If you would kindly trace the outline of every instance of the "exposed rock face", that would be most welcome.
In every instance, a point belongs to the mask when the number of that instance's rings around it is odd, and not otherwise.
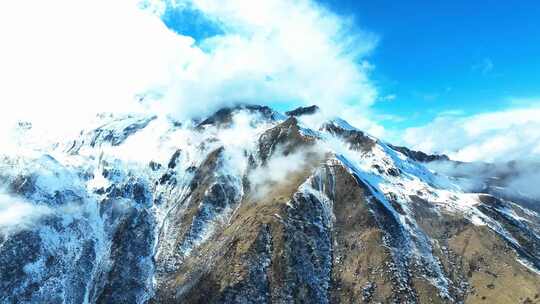
[[[74,154],[78,153],[81,147],[88,145],[93,148],[100,145],[108,144],[115,146],[121,145],[128,137],[145,128],[152,120],[156,119],[156,116],[145,117],[147,116],[126,115],[128,116],[117,118],[111,117],[111,119],[103,124],[85,133],[78,139],[74,140],[71,146],[69,147],[68,152]]]
[[[424,154],[387,145],[340,120],[322,123],[318,131],[306,128],[299,114],[286,118],[268,108],[248,106],[222,110],[193,128],[154,117],[109,118],[97,130],[87,130],[66,149],[43,151],[44,156],[36,158],[5,156],[0,163],[0,178],[11,200],[35,209],[33,217],[10,225],[0,225],[0,303],[531,303],[540,302],[540,219],[538,214],[499,197],[462,191],[443,176],[433,174],[423,166]],[[253,130],[234,130],[235,115],[248,113]],[[134,142],[148,152],[135,161],[123,154]]]
[[[450,160],[448,156],[443,154],[439,155],[439,154],[430,155],[432,154],[427,154],[421,151],[416,151],[409,149],[405,147],[390,145],[393,149],[402,153],[408,157],[420,162],[446,161]]]
[[[290,117],[282,123],[266,131],[262,134],[258,143],[258,157],[264,163],[270,158],[275,151],[279,148],[285,156],[294,152],[298,149],[314,143],[315,137],[302,134],[302,131],[298,125],[298,121],[295,117]]]
[[[223,127],[229,126],[232,122],[233,114],[239,111],[244,111],[253,114],[260,115],[261,118],[268,120],[275,120],[281,117],[281,115],[270,108],[266,106],[250,105],[240,105],[233,107],[220,109],[215,113],[198,124],[198,127],[201,128],[205,126],[211,125]]]
[[[349,126],[344,126],[335,122],[329,122],[331,123],[326,123],[322,126],[322,130],[329,133],[340,137],[347,143],[348,143],[350,148],[354,150],[367,152],[371,150],[376,143],[376,140],[363,132],[359,130],[353,128]]]
[[[318,106],[314,105],[310,106],[297,108],[291,111],[288,111],[284,113],[288,116],[297,116],[310,115],[315,113],[319,111],[320,110]]]

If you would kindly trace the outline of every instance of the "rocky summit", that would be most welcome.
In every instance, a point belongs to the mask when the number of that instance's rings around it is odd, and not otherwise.
[[[77,137],[48,144],[24,147],[17,153],[3,153],[0,158],[0,303],[540,303],[540,215],[517,201],[491,193],[467,192],[449,176],[428,168],[425,162],[449,160],[446,156],[431,155],[386,143],[357,129],[341,119],[324,120],[315,107],[297,109],[283,115],[265,106],[239,106],[220,110],[208,118],[179,122],[165,117],[146,115],[102,115]],[[32,126],[27,124],[18,134],[32,138]]]

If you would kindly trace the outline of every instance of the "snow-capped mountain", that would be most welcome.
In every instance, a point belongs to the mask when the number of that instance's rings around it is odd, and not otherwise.
[[[202,120],[178,121],[154,115],[99,115],[96,124],[80,132],[79,136],[48,144],[21,146],[19,153],[4,153],[0,159],[0,303],[540,303],[540,217],[536,212],[495,195],[467,192],[451,177],[428,169],[423,162],[446,159],[391,145],[360,131],[341,119],[323,120],[315,107],[300,108],[283,115],[265,106],[240,106],[221,110]],[[30,124],[20,124],[20,139],[32,135]]]

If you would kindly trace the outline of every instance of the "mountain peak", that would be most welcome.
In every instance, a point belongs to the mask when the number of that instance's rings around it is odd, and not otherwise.
[[[229,126],[232,122],[233,115],[238,112],[243,111],[253,115],[260,115],[264,120],[274,121],[282,118],[280,114],[271,109],[270,107],[266,106],[247,104],[235,105],[237,106],[221,108],[198,124],[198,128],[205,126],[211,125],[220,126]]]

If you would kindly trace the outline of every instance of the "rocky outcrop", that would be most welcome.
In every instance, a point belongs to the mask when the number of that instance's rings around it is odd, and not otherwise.
[[[348,143],[350,148],[358,151],[362,151],[366,152],[370,151],[375,144],[376,144],[376,140],[365,133],[359,130],[351,128],[333,122],[323,124],[321,129],[333,135],[337,136],[341,138],[347,143]]]
[[[219,110],[209,117],[198,123],[198,128],[211,125],[218,127],[225,127],[230,126],[234,114],[243,111],[252,114],[256,115],[260,115],[263,119],[271,121],[275,121],[279,119],[280,115],[267,106],[251,105],[239,105],[232,107],[224,108]]]
[[[264,132],[260,137],[258,143],[258,153],[257,157],[264,163],[268,160],[271,155],[279,148],[282,154],[286,156],[297,151],[301,148],[305,148],[306,146],[314,144],[316,138],[311,134],[304,132],[300,127],[296,118],[291,117],[274,127]]]
[[[135,115],[128,115],[121,118],[109,117],[105,114],[101,114],[105,121],[105,122],[96,128],[82,135],[81,138],[74,140],[68,145],[66,151],[71,154],[77,154],[83,145],[88,145],[92,147],[100,146],[105,144],[109,144],[113,146],[119,146],[130,136],[143,129],[154,120],[156,119],[156,116],[147,116],[143,115],[139,116]]]
[[[422,162],[444,161],[448,161],[450,160],[448,156],[443,154],[427,154],[421,151],[418,151],[412,150],[406,147],[390,145],[391,148],[397,151],[402,153],[408,157],[417,161]]]
[[[320,111],[319,107],[315,105],[311,105],[313,106],[299,107],[293,110],[285,112],[286,115],[289,116],[296,116],[296,117],[305,115],[309,115],[317,113],[319,111]]]

